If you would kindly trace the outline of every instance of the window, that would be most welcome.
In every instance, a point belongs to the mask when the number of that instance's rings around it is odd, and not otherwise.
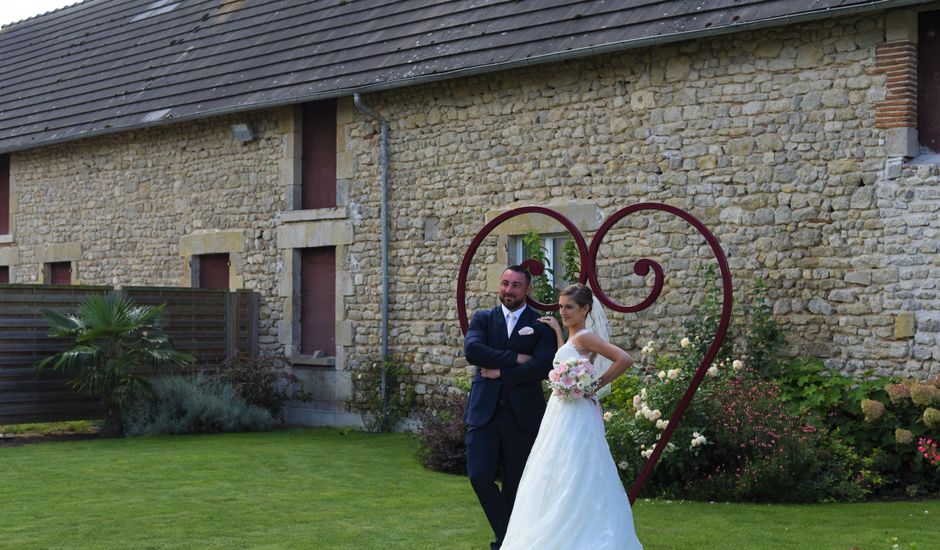
[[[44,270],[45,280],[47,284],[60,285],[70,285],[72,282],[72,266],[70,261],[63,261],[61,262],[51,262],[46,264]]]
[[[10,270],[9,266],[0,266],[0,284],[10,284]]]
[[[192,279],[195,287],[202,288],[229,289],[229,271],[230,265],[229,254],[206,254],[195,256],[192,263]]]
[[[302,137],[302,175],[301,204],[303,209],[330,208],[336,206],[336,100],[326,100],[306,104],[303,108]]]
[[[917,113],[918,139],[920,144],[935,153],[940,152],[940,92],[940,56],[935,55],[940,49],[940,11],[921,12],[918,17],[918,50],[917,69],[918,77],[917,92],[918,98]]]
[[[301,343],[300,350],[302,355],[317,355],[334,356],[336,349],[336,294],[335,247],[317,247],[301,249],[301,272],[300,307]]]
[[[8,155],[0,155],[0,235],[6,235],[10,234],[10,164]]]
[[[549,283],[560,289],[567,286],[565,269],[563,260],[564,256],[563,247],[571,238],[566,235],[542,235],[541,240],[541,245],[550,265],[545,265]],[[523,236],[513,236],[509,238],[508,257],[509,265],[517,265],[529,258],[524,257]]]

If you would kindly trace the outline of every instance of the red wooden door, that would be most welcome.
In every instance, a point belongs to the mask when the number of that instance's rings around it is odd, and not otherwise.
[[[302,209],[330,208],[336,206],[336,100],[325,100],[305,104],[303,108],[302,151]]]
[[[335,355],[335,299],[335,247],[318,247],[301,250],[301,354],[312,354],[319,350],[329,357]]]
[[[5,235],[10,233],[10,190],[9,155],[0,155],[0,235]]]
[[[72,282],[72,275],[71,262],[53,262],[49,264],[50,272],[50,283],[56,285],[70,285]]]
[[[935,152],[940,152],[940,11],[919,13],[918,74],[918,125],[919,143]]]
[[[230,263],[228,254],[206,254],[199,256],[199,288],[229,289],[229,273]]]

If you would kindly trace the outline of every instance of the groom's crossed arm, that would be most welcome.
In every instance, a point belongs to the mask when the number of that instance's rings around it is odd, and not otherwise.
[[[519,352],[498,349],[488,346],[486,324],[487,311],[474,314],[465,338],[465,356],[470,363],[482,368],[499,370],[503,383],[509,386],[520,384],[537,382],[547,377],[556,348],[554,332],[544,326],[536,327],[538,339],[533,351],[531,359],[518,365]]]
[[[516,351],[496,349],[488,345],[487,333],[485,319],[487,312],[479,311],[473,315],[469,328],[465,336],[464,346],[465,356],[469,363],[483,368],[496,369],[517,365],[519,355]]]
[[[500,370],[503,383],[506,387],[522,384],[539,382],[547,377],[552,367],[552,361],[557,348],[555,333],[544,324],[536,328],[538,339],[532,354],[532,359],[525,363]]]

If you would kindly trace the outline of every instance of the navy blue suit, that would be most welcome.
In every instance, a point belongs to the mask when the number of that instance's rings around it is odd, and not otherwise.
[[[546,407],[541,381],[547,378],[557,346],[555,333],[550,327],[537,321],[539,315],[527,306],[515,324],[511,338],[507,334],[507,325],[500,306],[490,310],[478,311],[472,318],[464,343],[465,356],[469,363],[478,367],[472,383],[465,419],[468,429],[466,440],[469,478],[497,538],[494,548],[498,548],[505,534],[517,488]],[[484,379],[478,368],[500,369],[500,379]],[[523,364],[516,364],[519,353],[532,356],[531,360]],[[498,466],[502,473],[502,489],[498,488],[495,482]],[[531,334],[518,334],[525,327],[532,328]]]

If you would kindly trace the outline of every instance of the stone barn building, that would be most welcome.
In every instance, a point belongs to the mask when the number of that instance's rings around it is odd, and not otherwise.
[[[589,239],[605,218],[628,204],[655,200],[683,208],[702,220],[722,242],[739,289],[762,277],[787,339],[787,353],[815,355],[848,372],[875,371],[922,378],[940,374],[940,175],[935,151],[940,151],[940,3],[908,0],[742,0],[738,1],[470,0],[89,0],[0,28],[0,283],[204,286],[251,289],[260,295],[260,341],[263,354],[282,354],[316,400],[289,410],[289,421],[315,424],[357,424],[347,404],[360,371],[387,352],[410,367],[418,393],[440,391],[466,366],[455,306],[456,272],[468,244],[489,219],[516,206],[549,206],[571,218]],[[611,315],[616,339],[627,348],[680,326],[701,290],[696,272],[711,258],[692,228],[662,213],[625,219],[607,236],[599,268],[606,293],[622,304],[641,300],[649,283],[631,274],[635,259],[656,258],[666,269],[667,287],[655,307],[634,316]],[[471,309],[494,304],[496,276],[517,254],[525,228],[538,229],[552,258],[568,236],[547,218],[531,216],[502,225],[476,255],[469,283]]]

